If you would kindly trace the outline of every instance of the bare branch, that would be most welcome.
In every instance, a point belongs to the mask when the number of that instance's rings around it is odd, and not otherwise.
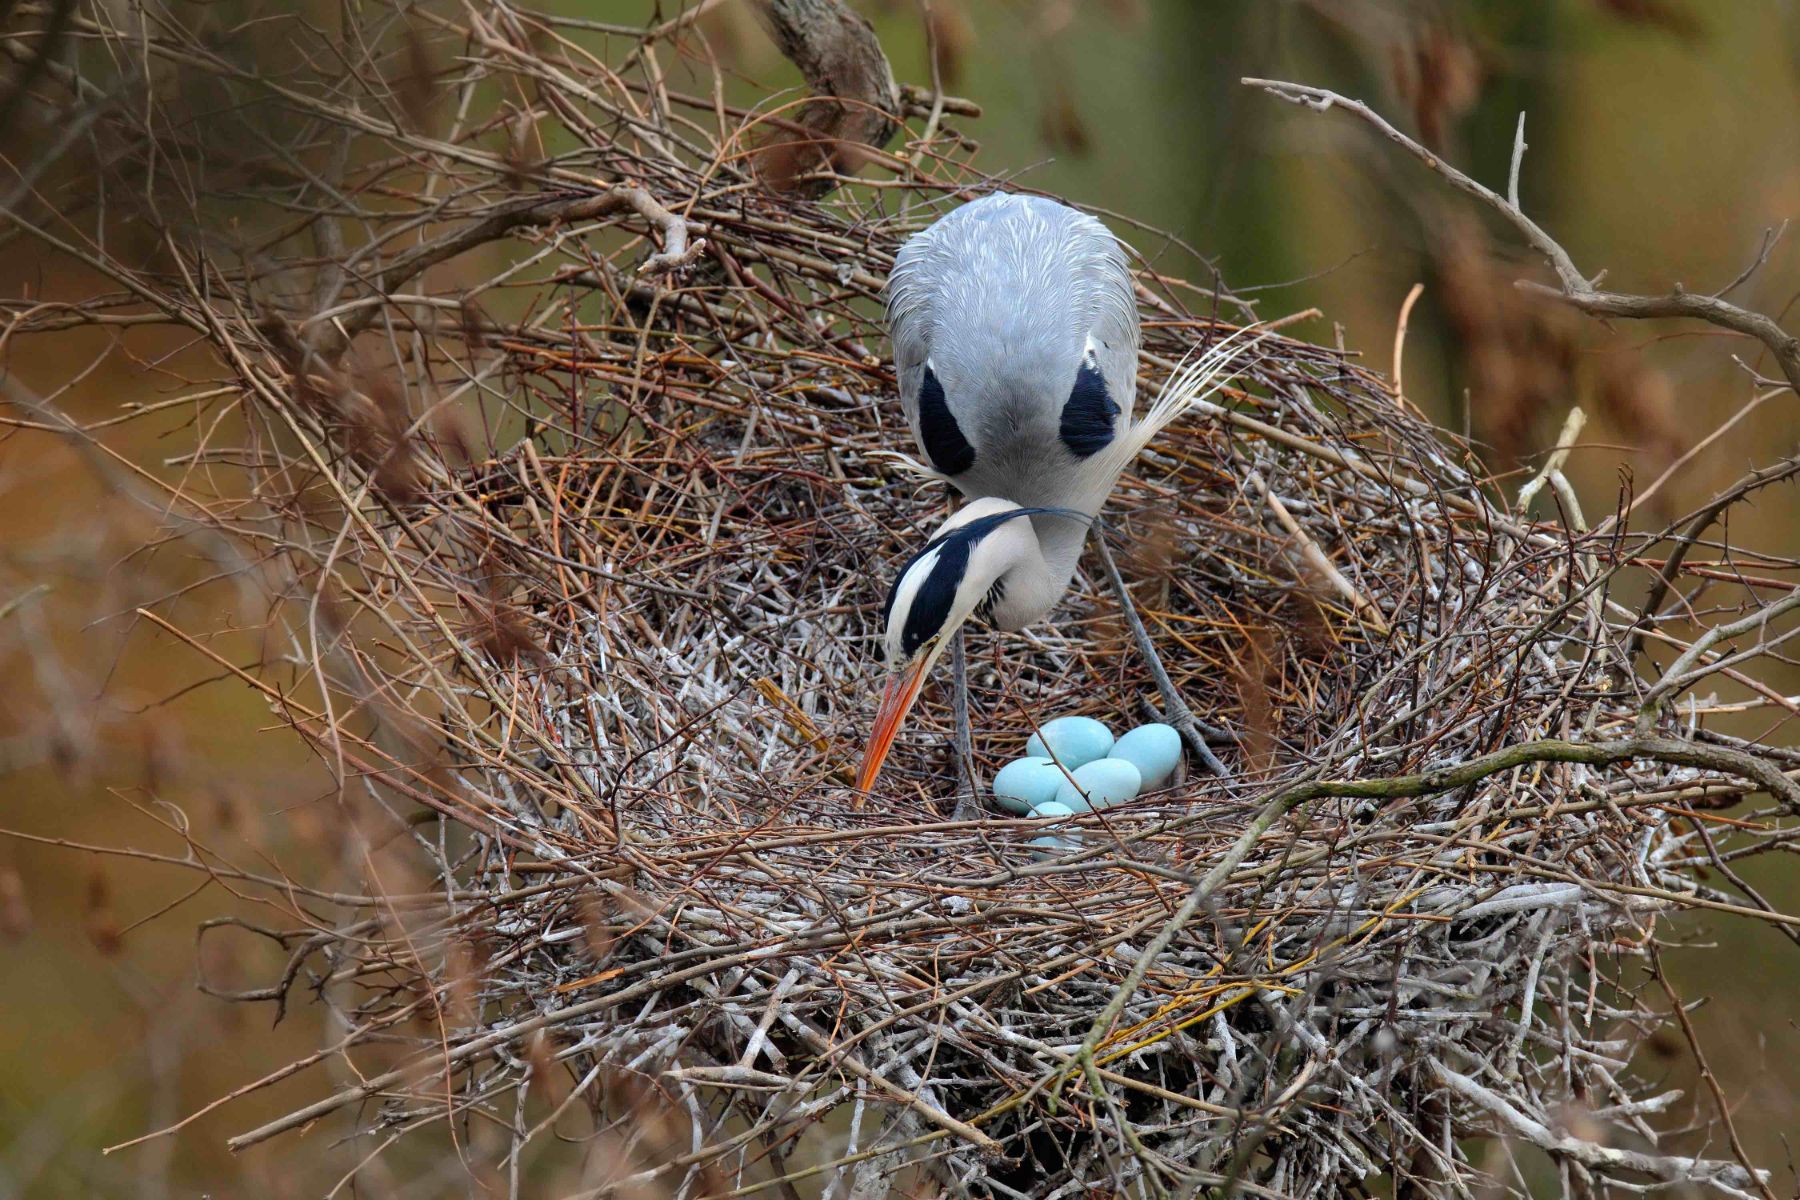
[[[1524,154],[1528,147],[1525,137],[1526,114],[1522,111],[1519,115],[1510,165],[1507,196],[1509,205],[1516,210],[1520,210],[1519,184]]]
[[[1718,644],[1751,632],[1763,633],[1775,618],[1800,607],[1800,588],[1796,588],[1778,601],[1758,609],[1738,620],[1709,627],[1674,661],[1644,699],[1638,729],[1647,729],[1673,693],[1691,685],[1718,669],[1721,664],[1701,664],[1702,660],[1710,649]]]
[[[1599,290],[1596,285],[1604,273],[1589,280],[1575,265],[1569,254],[1516,204],[1471,178],[1399,130],[1366,105],[1326,89],[1300,84],[1246,77],[1241,81],[1276,97],[1321,113],[1336,108],[1355,116],[1410,153],[1459,190],[1478,199],[1510,222],[1533,248],[1548,260],[1560,284],[1555,288],[1524,279],[1517,283],[1524,290],[1562,301],[1592,316],[1638,319],[1694,318],[1760,340],[1774,355],[1791,387],[1800,393],[1800,338],[1788,333],[1771,317],[1726,302],[1721,295],[1692,294],[1678,284],[1664,296],[1648,296]],[[1515,153],[1522,153],[1522,119]]]
[[[690,265],[707,249],[704,237],[689,243],[689,222],[665,208],[644,188],[619,184],[595,196],[532,198],[514,202],[461,229],[408,251],[374,274],[369,283],[375,294],[387,297],[430,268],[480,246],[491,243],[523,227],[544,227],[596,219],[626,211],[635,212],[659,232],[663,249],[649,257],[639,269],[642,274],[666,274]],[[321,323],[313,337],[315,350],[329,359],[377,318],[378,310],[369,305],[346,316],[338,326]]]
[[[1759,249],[1751,263],[1727,285],[1712,294],[1713,298],[1722,298],[1749,280],[1767,261],[1774,248],[1788,228],[1790,221],[1785,218],[1778,226],[1765,229]]]
[[[883,148],[898,129],[903,100],[886,57],[868,21],[838,0],[754,0],[753,9],[784,55],[797,66],[816,98],[803,108],[798,121],[805,133],[797,138],[777,137],[763,153],[759,174],[780,190],[796,185],[802,175],[823,169],[851,175],[862,165],[858,147]],[[821,195],[835,185],[828,180],[807,182],[805,189]]]
[[[1577,442],[1586,422],[1586,414],[1580,405],[1572,407],[1566,418],[1557,440],[1544,464],[1520,490],[1514,503],[1515,510],[1525,513],[1536,495],[1553,474],[1560,472]]]

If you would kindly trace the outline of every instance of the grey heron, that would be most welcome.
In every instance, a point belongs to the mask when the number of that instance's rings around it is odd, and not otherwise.
[[[883,648],[890,676],[856,784],[864,791],[872,785],[933,664],[954,646],[960,714],[964,709],[960,630],[976,614],[1001,630],[1018,630],[1046,615],[1069,587],[1090,528],[1125,468],[1164,426],[1218,386],[1235,346],[1229,338],[1172,378],[1142,418],[1133,422],[1140,326],[1127,257],[1118,239],[1097,219],[1050,199],[998,193],[960,206],[908,240],[898,252],[888,285],[887,313],[903,407],[925,464],[905,460],[918,472],[945,480],[969,499],[902,568],[886,601]],[[1108,575],[1156,677],[1170,718],[1209,768],[1224,775],[1155,655],[1102,539],[1098,539]]]

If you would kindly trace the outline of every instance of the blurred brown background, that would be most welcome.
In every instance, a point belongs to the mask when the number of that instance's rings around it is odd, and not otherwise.
[[[1522,202],[1586,270],[1625,290],[1719,289],[1753,261],[1765,230],[1800,212],[1800,5],[1786,0],[1232,0],[864,0],[903,82],[928,82],[933,45],[946,89],[983,104],[985,117],[961,123],[991,172],[1168,230],[1199,250],[1269,318],[1316,306],[1326,314],[1292,331],[1349,347],[1388,369],[1398,308],[1414,282],[1426,285],[1406,343],[1406,394],[1448,425],[1481,440],[1498,472],[1533,463],[1575,403],[1593,416],[1571,466],[1589,515],[1610,511],[1626,474],[1641,486],[1752,398],[1760,347],[1701,327],[1662,323],[1606,327],[1520,296],[1509,281],[1538,268],[1507,233],[1357,123],[1290,108],[1237,84],[1245,74],[1313,82],[1361,98],[1492,186],[1504,184],[1517,113],[1529,113]],[[229,471],[229,464],[187,461],[197,433],[178,416],[122,426],[105,455],[82,454],[52,432],[12,426],[0,434],[0,616],[18,635],[0,640],[0,824],[15,835],[0,842],[0,1196],[320,1195],[351,1167],[322,1143],[275,1143],[233,1159],[222,1140],[326,1086],[315,1073],[194,1122],[177,1135],[103,1157],[99,1148],[162,1126],[319,1045],[329,1031],[304,1007],[271,1032],[268,1005],[232,1005],[195,990],[197,969],[220,989],[265,983],[280,958],[237,934],[196,944],[195,928],[211,915],[256,912],[190,870],[48,844],[55,838],[181,856],[180,826],[246,872],[301,872],[333,852],[325,772],[272,721],[261,698],[132,612],[175,591],[219,628],[259,626],[236,589],[181,543],[146,546],[164,514],[130,502],[133,472]],[[1673,959],[1686,995],[1713,997],[1695,1017],[1753,1158],[1786,1163],[1782,1134],[1800,1127],[1800,951],[1764,926],[1707,921]],[[4,344],[7,378],[88,423],[156,402],[179,382],[223,374],[183,342],[120,328]],[[1795,398],[1780,395],[1738,424],[1663,488],[1650,520],[1676,515],[1748,468],[1795,452]],[[735,68],[746,101],[797,81],[740,5],[725,0],[698,22],[705,45]],[[12,235],[0,263],[4,295],[42,300],[88,295],[94,280]],[[1732,298],[1800,327],[1800,233],[1795,233]],[[1735,543],[1800,555],[1800,505],[1791,489],[1767,495],[1731,529]],[[674,15],[643,0],[559,1],[557,8],[630,24]],[[1760,865],[1751,882],[1787,911],[1800,910],[1800,875]],[[452,1162],[439,1177],[392,1181],[391,1195],[461,1195],[470,1185]],[[1638,1069],[1695,1093],[1694,1071],[1673,1045]],[[249,632],[211,646],[232,662],[288,652]],[[53,131],[27,117],[0,142],[13,165]],[[1168,261],[1165,239],[1113,223],[1149,260]]]

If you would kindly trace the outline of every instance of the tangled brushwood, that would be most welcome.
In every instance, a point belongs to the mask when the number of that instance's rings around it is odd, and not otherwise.
[[[739,108],[688,17],[641,31],[499,3],[429,2],[222,21],[212,8],[39,6],[32,34],[1,41],[56,152],[17,194],[17,227],[113,281],[85,305],[7,302],[8,340],[90,326],[171,325],[207,345],[218,370],[142,411],[186,407],[185,451],[119,482],[268,616],[265,655],[247,665],[214,652],[209,611],[149,605],[142,616],[258,694],[333,770],[350,879],[276,879],[193,858],[266,906],[202,936],[276,940],[287,969],[239,998],[274,1008],[329,1007],[329,1045],[292,1069],[318,1097],[231,1143],[353,1138],[360,1172],[416,1154],[437,1129],[501,1131],[488,1173],[518,1195],[1168,1196],[1219,1186],[1252,1196],[1418,1195],[1520,1194],[1549,1179],[1575,1195],[1633,1195],[1671,1185],[1739,1197],[1766,1193],[1710,1096],[1657,1089],[1636,1055],[1654,1031],[1689,1029],[1656,958],[1676,912],[1800,927],[1743,886],[1732,864],[1780,845],[1800,816],[1799,757],[1714,730],[1725,713],[1787,706],[1758,676],[1793,630],[1789,564],[1756,558],[1747,577],[1714,531],[1730,507],[1799,469],[1787,462],[1755,474],[1671,531],[1634,530],[1630,505],[1584,517],[1554,458],[1520,501],[1353,356],[1296,339],[1217,283],[1144,267],[1142,392],[1236,329],[1264,331],[1225,391],[1168,431],[1120,486],[1106,525],[1155,644],[1230,769],[1082,819],[1075,850],[1034,856],[1030,820],[952,821],[949,689],[932,688],[876,795],[847,786],[873,706],[881,599],[889,574],[949,502],[883,457],[910,448],[879,323],[881,287],[901,239],[991,183],[970,166],[969,102],[895,84],[869,31],[828,0],[756,5],[814,90]],[[989,774],[1050,714],[1141,720],[1158,694],[1092,558],[1069,599],[1038,629],[970,640],[976,753]],[[10,419],[97,444],[46,399],[9,385]],[[1669,1151],[1666,1129],[1719,1121],[1703,1157]]]

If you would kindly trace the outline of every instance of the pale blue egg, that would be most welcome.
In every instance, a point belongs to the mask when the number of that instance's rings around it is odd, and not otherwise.
[[[1079,848],[1080,844],[1078,837],[1072,833],[1060,836],[1053,832],[1030,839],[1030,844],[1035,859],[1041,860],[1052,858]],[[1065,818],[1074,816],[1077,810],[1066,804],[1051,800],[1034,806],[1029,814],[1033,819],[1052,818]]]
[[[1090,762],[1106,757],[1114,743],[1114,737],[1108,728],[1098,720],[1082,716],[1059,717],[1045,723],[1027,742],[1026,755],[1037,757],[1049,757],[1051,750],[1063,767],[1071,771]]]
[[[1067,779],[1048,757],[1026,757],[1009,762],[996,773],[992,783],[993,794],[1000,806],[1019,815],[1025,815],[1039,805],[1053,800],[1059,788]]]
[[[1168,724],[1153,723],[1140,726],[1121,736],[1112,749],[1110,757],[1129,761],[1137,767],[1142,779],[1142,790],[1148,791],[1163,787],[1173,775],[1182,756],[1182,741],[1179,732]]]
[[[1072,773],[1073,779],[1064,781],[1054,801],[1080,811],[1103,809],[1130,800],[1138,794],[1142,785],[1142,777],[1137,767],[1129,761],[1115,758],[1102,758],[1077,768]]]

